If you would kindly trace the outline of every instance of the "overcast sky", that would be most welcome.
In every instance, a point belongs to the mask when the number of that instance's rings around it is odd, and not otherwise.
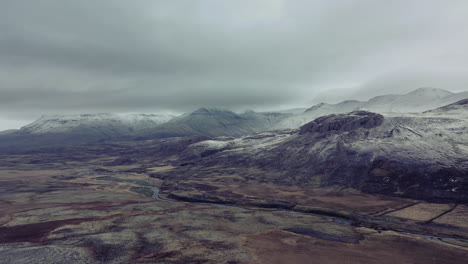
[[[0,0],[0,130],[17,127],[37,118],[42,114],[93,112],[180,112],[189,111],[201,106],[220,107],[236,110],[247,109],[267,109],[309,106],[322,100],[333,102],[345,99],[368,99],[373,96],[388,93],[403,93],[425,86],[443,88],[455,92],[468,90],[468,1],[464,0],[239,0],[232,1],[210,0],[137,0]]]

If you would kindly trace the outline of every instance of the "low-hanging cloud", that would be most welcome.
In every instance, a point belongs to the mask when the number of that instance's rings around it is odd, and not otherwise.
[[[455,91],[466,90],[468,65],[468,34],[465,29],[468,25],[468,2],[463,0],[444,2],[435,0],[395,1],[353,0],[336,1],[320,0],[313,1],[261,0],[224,1],[208,0],[195,1],[183,0],[177,1],[69,0],[2,0],[0,6],[0,118],[34,118],[43,113],[114,112],[155,112],[169,110],[179,112],[188,111],[201,106],[213,106],[234,109],[265,109],[314,103],[315,98],[338,91],[361,99],[367,95],[392,90],[383,80],[389,80],[403,92],[423,86],[435,86]]]

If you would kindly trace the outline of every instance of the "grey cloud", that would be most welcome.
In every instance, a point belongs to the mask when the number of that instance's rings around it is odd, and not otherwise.
[[[182,0],[178,1],[70,0],[1,0],[0,6],[0,112],[18,116],[33,116],[43,112],[128,111],[187,111],[200,106],[216,106],[234,109],[251,108],[270,108],[281,105],[301,105],[310,104],[321,98],[338,98],[335,92],[360,98],[386,91],[396,85],[403,92],[423,86],[437,86],[441,88],[459,90],[467,80],[468,60],[468,37],[466,33],[468,2],[461,0],[446,2],[433,0],[395,1],[354,0],[332,1],[308,1],[264,0],[224,1],[208,0],[196,1]],[[438,79],[426,77],[438,72]]]

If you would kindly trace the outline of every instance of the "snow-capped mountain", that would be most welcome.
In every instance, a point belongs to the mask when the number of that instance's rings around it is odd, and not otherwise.
[[[193,112],[174,118],[168,122],[146,130],[141,132],[139,136],[140,139],[167,138],[166,137],[199,135],[208,136],[229,136],[234,137],[241,136],[261,131],[268,130],[283,119],[293,114],[271,113],[259,113],[251,111],[239,114],[226,110],[211,108],[200,108]]]
[[[122,114],[100,113],[94,114],[62,115],[47,115],[43,116],[34,122],[21,128],[19,132],[30,134],[61,133],[71,131],[80,128],[80,129],[87,128],[97,130],[107,131],[110,133],[129,133],[150,128],[168,121],[174,117],[169,115],[143,114]]]
[[[418,89],[403,95],[390,95],[378,96],[371,99],[363,104],[360,109],[383,113],[388,112],[404,113],[413,112],[421,112],[436,108],[463,99],[468,96],[468,92],[458,94],[437,88],[420,88]]]
[[[275,129],[297,128],[302,125],[309,122],[317,117],[327,115],[333,113],[347,113],[359,109],[364,103],[359,101],[353,100],[348,100],[337,104],[331,104],[321,103],[311,107],[307,109],[303,112],[290,117],[283,120],[274,126]]]
[[[129,138],[137,132],[159,125],[172,119],[174,117],[167,115],[143,114],[116,114],[101,113],[97,114],[59,115],[43,116],[34,122],[10,133],[0,135],[0,149],[9,150],[16,150],[50,146],[77,144],[98,143],[113,140],[120,140]]]
[[[417,113],[433,109],[456,102],[463,99],[468,98],[468,92],[454,93],[438,88],[420,88],[406,94],[393,94],[378,96],[371,99],[366,102],[351,100],[344,101],[337,104],[332,104],[320,103],[306,110],[301,114],[293,116],[282,121],[275,126],[279,129],[286,128],[296,128],[320,116],[331,114],[335,114],[346,113],[357,110],[363,110],[380,113]]]
[[[166,115],[146,114],[112,114],[106,113],[96,114],[62,115],[44,116],[19,130],[0,133],[0,147],[14,148],[18,146],[34,147],[39,146],[91,143],[124,140],[136,140],[157,139],[173,137],[196,136],[220,137],[218,136],[239,137],[259,132],[280,129],[295,129],[317,118],[331,113],[338,114],[359,110],[382,113],[386,117],[402,116],[402,112],[412,112],[412,114],[404,113],[408,117],[419,116],[421,111],[436,109],[423,114],[432,117],[443,116],[465,115],[464,106],[454,105],[438,109],[437,108],[468,98],[468,92],[458,93],[452,93],[441,89],[427,88],[422,88],[403,95],[386,95],[373,98],[366,102],[350,100],[335,104],[319,104],[307,109],[300,114],[295,114],[296,110],[283,112],[256,112],[250,111],[239,114],[227,110],[207,108],[201,108],[193,112],[176,117]]]

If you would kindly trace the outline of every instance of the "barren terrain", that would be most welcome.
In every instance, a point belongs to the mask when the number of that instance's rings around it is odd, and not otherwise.
[[[89,146],[51,150],[29,154],[2,155],[0,166],[0,263],[227,263],[460,263],[464,263],[468,254],[468,211],[465,204],[437,204],[416,200],[365,194],[353,189],[317,188],[306,186],[287,186],[272,182],[259,182],[254,176],[264,173],[261,169],[250,169],[220,166],[205,168],[180,163],[177,157],[159,158],[155,155],[131,161],[123,159],[119,156],[123,150],[141,147],[136,142],[134,146],[116,144]]]

